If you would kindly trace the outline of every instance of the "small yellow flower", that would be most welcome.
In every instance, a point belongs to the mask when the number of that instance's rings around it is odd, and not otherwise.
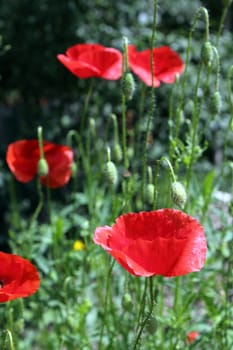
[[[73,245],[73,250],[77,251],[84,250],[85,248],[85,247],[84,243],[80,240],[76,240]]]

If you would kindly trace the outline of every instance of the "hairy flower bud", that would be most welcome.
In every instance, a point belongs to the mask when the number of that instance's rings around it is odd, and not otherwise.
[[[105,170],[104,168],[105,176],[105,177],[107,181],[110,185],[116,185],[117,183],[118,178],[118,174],[117,169],[115,165],[112,161],[108,161],[105,165]]]
[[[123,296],[122,303],[123,308],[128,311],[131,311],[133,307],[132,299],[129,293],[125,293]]]
[[[208,41],[206,41],[203,45],[201,51],[201,58],[203,62],[206,66],[209,66],[211,63],[213,59],[213,53],[212,44]]]
[[[131,100],[133,96],[135,89],[135,83],[134,78],[132,74],[133,73],[126,73],[123,77],[122,84],[122,88],[123,92],[126,97],[127,100]]]
[[[185,205],[187,198],[186,190],[185,189],[183,185],[179,182],[176,181],[172,183],[171,188],[171,196],[174,203],[176,205],[181,208]]]
[[[154,198],[155,187],[154,185],[150,183],[150,184],[147,185],[146,190],[146,199],[149,204],[153,204]]]
[[[46,159],[42,158],[40,160],[39,158],[38,165],[38,175],[41,176],[47,176],[49,171],[48,163],[47,163]]]
[[[221,96],[219,92],[220,91],[216,91],[211,97],[210,110],[213,115],[217,115],[221,110],[222,103]]]
[[[78,171],[77,164],[74,162],[72,162],[71,167],[71,171],[72,177],[76,177]]]

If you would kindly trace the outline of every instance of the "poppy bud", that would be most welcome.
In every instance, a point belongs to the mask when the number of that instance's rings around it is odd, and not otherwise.
[[[208,66],[210,65],[212,60],[213,60],[213,53],[212,44],[208,41],[206,41],[203,45],[201,51],[201,58],[203,62],[206,66]]]
[[[185,205],[187,199],[187,195],[184,186],[179,182],[176,181],[172,183],[171,190],[171,196],[174,203],[176,205],[181,208]]]
[[[135,83],[133,75],[130,73],[126,73],[123,77],[122,84],[122,88],[123,92],[126,97],[127,100],[131,100],[133,96],[135,89]]]
[[[220,112],[222,104],[221,96],[219,92],[220,91],[217,91],[212,95],[211,100],[210,109],[212,114],[215,115],[216,115]]]
[[[90,129],[90,131],[92,135],[95,135],[96,128],[96,124],[95,119],[91,118],[90,119],[89,123]]]
[[[73,178],[76,177],[78,169],[77,166],[78,165],[74,162],[72,162],[71,167],[71,173]]]
[[[131,147],[127,147],[127,155],[129,159],[132,159],[134,155],[134,149]]]
[[[116,166],[115,165],[112,161],[108,161],[105,165],[105,171],[104,169],[106,179],[109,184],[112,185],[116,185],[118,179],[118,175]]]
[[[125,310],[130,311],[132,310],[133,306],[132,298],[131,297],[129,293],[125,293],[123,296],[122,305]]]
[[[114,152],[114,157],[116,161],[121,161],[122,159],[122,151],[121,147],[119,143],[115,143],[114,145],[113,154]]]
[[[154,198],[155,187],[154,185],[150,183],[150,184],[147,185],[146,190],[146,199],[149,204],[153,204]]]
[[[178,121],[180,124],[183,124],[184,120],[184,114],[183,110],[179,109],[177,109],[176,113]]]
[[[38,175],[41,176],[47,176],[49,171],[48,163],[47,163],[46,159],[42,158],[40,160],[39,158],[38,165]]]

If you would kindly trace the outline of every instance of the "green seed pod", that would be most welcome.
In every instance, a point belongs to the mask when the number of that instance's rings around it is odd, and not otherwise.
[[[216,115],[221,111],[222,101],[221,96],[219,92],[220,91],[216,91],[212,96],[211,98],[210,105],[210,109],[211,113],[215,116]]]
[[[135,83],[133,75],[130,73],[126,73],[123,77],[122,84],[122,88],[123,92],[126,97],[127,100],[131,100],[133,96],[135,89]]]
[[[131,297],[129,293],[125,293],[123,296],[122,302],[122,306],[125,310],[130,311],[132,310],[133,306],[132,298]]]
[[[113,150],[114,158],[117,162],[121,161],[122,159],[122,150],[120,144],[116,143],[115,142]]]
[[[44,176],[48,175],[49,169],[48,164],[46,160],[47,159],[42,158],[40,160],[39,158],[38,165],[38,175],[40,176]]]
[[[154,198],[155,186],[152,184],[148,184],[146,188],[146,200],[149,204],[153,204]]]
[[[203,45],[201,51],[201,58],[203,62],[206,66],[209,66],[211,63],[213,59],[213,53],[212,44],[208,41],[206,41]]]
[[[109,185],[116,185],[118,180],[118,174],[117,169],[115,165],[112,161],[108,161],[105,165],[104,174],[105,172],[105,177]]]
[[[179,182],[176,181],[172,183],[171,188],[171,194],[172,200],[174,204],[181,208],[185,205],[187,198],[186,190],[185,189],[183,185]]]

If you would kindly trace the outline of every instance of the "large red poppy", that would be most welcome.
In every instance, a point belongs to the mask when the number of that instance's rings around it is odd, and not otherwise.
[[[135,213],[128,213],[117,218],[116,222],[112,227],[106,226],[96,228],[94,236],[94,242],[106,250],[110,254],[130,273],[137,276],[145,276],[162,275],[168,277],[178,276],[200,270],[204,265],[207,247],[203,228],[197,220],[181,211],[173,209],[161,209],[156,211]]]
[[[60,62],[69,70],[76,76],[80,78],[85,78],[96,77],[111,80],[115,80],[120,78],[122,73],[122,56],[121,52],[116,49],[112,48],[105,47],[101,45],[97,44],[77,44],[67,49],[66,54],[58,54],[57,57]]]
[[[176,76],[182,73],[184,68],[184,64],[182,60],[176,52],[166,45],[161,47],[155,48],[153,50],[154,76],[153,80],[154,87],[160,86],[160,82],[166,83],[170,84],[175,82]],[[136,51],[135,45],[128,45],[128,55],[129,65],[131,69],[146,85],[150,86],[152,85],[151,64],[151,50],[149,49],[140,52]]]
[[[8,166],[18,181],[26,183],[32,180],[36,175],[38,171],[38,162],[40,158],[39,146],[37,140],[19,140],[9,145],[7,150],[6,159]],[[45,141],[43,145],[45,158],[48,164],[49,171],[47,176],[41,176],[40,179],[42,184],[51,188],[56,188],[64,186],[69,180],[71,176],[71,166],[73,159],[73,152],[71,148],[67,146],[53,144]]]
[[[40,280],[38,272],[35,266],[29,261],[17,255],[0,252],[0,302],[6,302],[14,299],[27,297],[35,293],[38,289],[40,284]]]

